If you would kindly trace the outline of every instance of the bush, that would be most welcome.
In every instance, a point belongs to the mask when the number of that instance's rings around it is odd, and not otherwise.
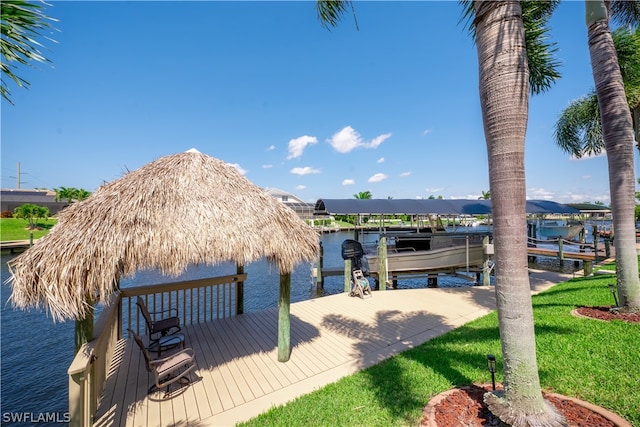
[[[13,213],[10,211],[2,211],[0,214],[0,218],[13,218]]]

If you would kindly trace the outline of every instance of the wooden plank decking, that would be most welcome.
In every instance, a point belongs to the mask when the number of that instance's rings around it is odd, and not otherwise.
[[[146,372],[143,356],[130,340],[122,340],[109,375],[96,420],[97,426],[227,426],[250,418],[272,407],[314,390],[459,326],[491,311],[495,308],[493,287],[468,287],[449,289],[421,289],[374,292],[374,297],[363,300],[340,294],[291,304],[291,359],[285,363],[277,362],[277,309],[273,308],[183,328],[187,345],[195,350],[198,368],[192,376],[193,383],[163,401],[159,393],[146,394],[154,378]],[[532,288],[541,285],[549,286],[552,281],[544,280],[538,282],[532,277]]]

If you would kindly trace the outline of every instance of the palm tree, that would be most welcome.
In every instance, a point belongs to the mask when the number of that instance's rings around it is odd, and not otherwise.
[[[620,303],[623,308],[630,311],[640,311],[640,279],[638,275],[638,266],[635,227],[635,186],[633,146],[634,142],[633,125],[622,77],[609,24],[607,2],[603,1],[585,1],[586,7],[589,48],[595,87],[602,124],[602,136],[607,153],[611,202],[616,237],[614,241],[616,252],[618,290]],[[637,2],[621,2],[637,6]]]
[[[89,197],[92,193],[86,190],[81,188],[82,189],[76,189],[75,192],[75,199],[79,201],[83,200]]]
[[[0,92],[3,98],[13,104],[10,97],[10,91],[5,76],[12,80],[19,86],[29,87],[29,82],[15,74],[16,65],[12,65],[15,61],[19,64],[28,65],[33,61],[44,63],[51,62],[43,56],[39,50],[42,45],[36,40],[42,37],[41,32],[52,28],[50,22],[55,20],[44,15],[42,11],[44,2],[36,3],[20,0],[13,0],[0,2],[0,31],[2,35],[0,42],[0,52],[3,59],[0,64],[2,75],[0,86]]]
[[[564,151],[578,158],[585,156],[598,155],[604,150],[604,141],[602,135],[602,127],[597,97],[594,92],[570,103],[568,107],[562,112],[555,126],[554,138],[558,146]],[[640,34],[637,30],[633,31],[626,27],[620,27],[614,31],[612,35],[626,93],[628,105],[632,115],[636,143],[640,145]]]
[[[477,198],[480,200],[490,200],[491,198],[491,194],[490,190],[486,191],[483,190],[482,193],[482,195]]]
[[[76,198],[76,189],[74,188],[61,187],[53,190],[56,192],[56,201],[65,200],[68,202],[66,203],[72,203],[73,199]]]
[[[523,11],[520,1],[474,1],[473,6],[473,20],[479,65],[480,97],[488,155],[490,190],[492,205],[495,246],[496,282],[495,287],[499,326],[504,363],[504,396],[488,393],[484,399],[493,414],[509,425],[518,426],[561,426],[564,421],[562,416],[542,398],[537,365],[532,303],[527,268],[527,249],[522,230],[526,229],[526,196],[524,158],[524,146],[528,115],[528,103],[529,91],[537,93],[550,87],[554,77],[545,72],[531,73],[528,58],[538,60],[546,58],[550,69],[555,69],[554,63],[545,52],[549,48],[542,43],[546,23],[557,2],[521,2],[530,9]],[[525,26],[522,17],[528,14],[533,23]],[[525,28],[530,29],[525,37]]]
[[[354,194],[354,198],[359,199],[372,199],[372,195],[370,191],[367,190],[367,191],[356,193],[358,194]]]
[[[526,2],[512,0],[499,2],[487,1],[463,1],[467,6],[467,16],[475,32],[480,74],[480,95],[489,163],[490,190],[494,215],[497,308],[504,363],[504,394],[501,398],[491,393],[485,398],[493,413],[505,422],[514,426],[561,426],[564,418],[542,397],[537,367],[532,305],[528,275],[526,239],[522,238],[526,223],[526,203],[524,157],[524,145],[527,121],[529,92],[538,93],[549,88],[557,76],[557,63],[552,58],[552,47],[544,42],[547,21],[558,1]],[[338,16],[346,10],[347,1],[326,0],[316,2],[321,20],[330,25],[336,25]]]

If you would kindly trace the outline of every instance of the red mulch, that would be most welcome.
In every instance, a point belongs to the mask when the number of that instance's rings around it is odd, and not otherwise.
[[[490,390],[490,385],[484,388],[475,385],[458,389],[439,402],[435,407],[435,424],[439,427],[452,427],[456,426],[475,427],[484,427],[501,426],[500,421],[494,417],[483,402],[483,395]],[[597,412],[577,404],[571,400],[556,395],[552,396],[543,393],[546,399],[559,409],[567,419],[570,427],[616,427],[617,424],[605,418]],[[617,319],[625,322],[640,323],[640,313],[623,313],[615,311],[610,311],[611,307],[579,307],[574,311],[580,316],[606,321]],[[420,425],[427,426],[429,421],[425,415]]]
[[[440,427],[455,427],[459,426],[472,427],[501,427],[500,421],[492,415],[483,402],[483,396],[491,387],[474,386],[459,389],[452,393],[440,402],[435,408],[435,417],[436,425]],[[617,425],[596,412],[579,405],[572,401],[543,393],[546,399],[552,403],[566,418],[570,427],[616,427]],[[421,426],[427,426],[427,420],[423,419]]]
[[[611,307],[580,307],[575,310],[580,316],[606,321],[615,320],[619,320],[632,323],[640,323],[640,313],[623,313],[616,311],[611,311]]]

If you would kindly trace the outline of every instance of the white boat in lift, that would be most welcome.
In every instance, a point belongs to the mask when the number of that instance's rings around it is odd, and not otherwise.
[[[555,238],[559,238],[569,240],[575,237],[583,230],[584,226],[583,224],[577,221],[567,221],[564,225],[557,221],[543,221],[539,227],[539,235],[548,239]]]
[[[444,235],[437,235],[430,238],[428,250],[411,247],[389,247],[387,254],[387,272],[415,272],[462,269],[469,267],[482,266],[484,259],[483,243],[476,241],[469,241],[465,238],[454,238]],[[369,273],[377,274],[379,270],[379,258],[377,254],[365,254],[363,258],[366,264],[365,268]]]

